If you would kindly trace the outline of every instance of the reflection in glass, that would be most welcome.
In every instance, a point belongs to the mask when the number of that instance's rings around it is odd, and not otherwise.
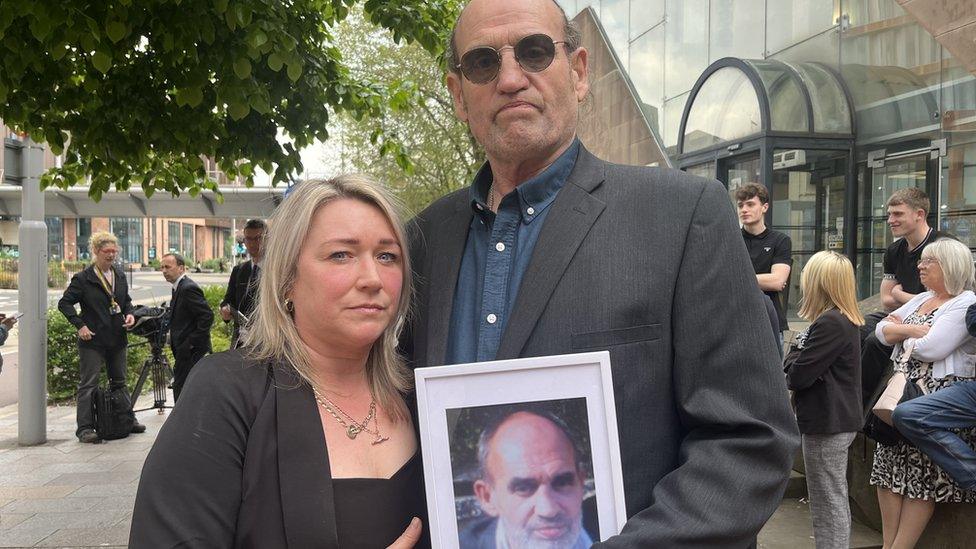
[[[940,202],[941,228],[954,234],[963,242],[972,248],[976,247],[976,142],[949,147],[947,156],[942,159],[942,181]]]
[[[890,1],[886,0],[878,4],[859,2],[853,4],[851,27],[842,34],[841,61],[842,76],[853,98],[856,112],[859,144],[900,139],[913,135],[938,132],[940,105],[939,99],[941,47],[934,37]]]
[[[772,219],[771,228],[784,232],[791,238],[794,263],[786,298],[789,314],[795,315],[800,297],[799,286],[799,274],[807,259],[817,251],[828,249],[844,253],[845,247],[846,179],[848,160],[848,151],[788,150],[776,149],[774,153],[774,162],[772,176]]]
[[[665,102],[664,115],[664,119],[662,123],[663,131],[662,138],[667,149],[667,153],[672,156],[675,154],[680,128],[681,120],[690,92],[669,100]]]
[[[702,15],[708,13],[708,0],[668,0],[668,18],[665,24],[666,41],[665,54],[665,93],[668,98],[690,91],[699,76],[708,67],[707,17]]]
[[[629,50],[628,17],[630,0],[602,0],[600,21],[606,32],[612,47],[620,60],[624,68],[629,67],[628,60]]]
[[[760,59],[764,57],[764,26],[761,21],[765,0],[711,0],[709,20],[709,63],[725,57],[751,58]]]
[[[933,192],[928,187],[926,178],[928,155],[921,155],[898,159],[887,159],[883,168],[866,169],[862,163],[858,186],[859,197],[858,202],[857,231],[858,264],[861,268],[857,270],[859,294],[862,298],[878,293],[883,272],[882,258],[884,251],[894,240],[887,226],[887,201],[893,192],[901,188],[918,187],[932,196]],[[930,212],[930,224],[934,218],[934,212]]]
[[[759,153],[754,153],[724,160],[724,163],[727,167],[727,177],[725,183],[729,191],[730,195],[739,188],[747,184],[761,184],[761,170],[760,157]]]
[[[684,170],[691,174],[709,179],[716,179],[715,166],[715,161],[711,161],[691,166]]]
[[[976,77],[945,49],[944,56],[942,80],[942,95],[943,105],[942,126],[950,146],[959,144],[976,142]]]
[[[844,92],[836,78],[826,68],[810,63],[801,63],[795,65],[791,65],[800,77],[810,94],[814,117],[814,130],[818,133],[852,133],[850,108]]]
[[[834,26],[839,18],[839,0],[794,0],[790,1],[766,1],[767,11],[766,19],[771,23],[767,27],[767,51],[776,52],[805,39],[818,34]]]
[[[632,0],[630,3],[630,39],[633,40],[648,30],[664,21],[665,11],[665,0]]]
[[[801,90],[799,81],[784,64],[774,61],[746,61],[757,70],[764,85],[770,103],[771,127],[774,131],[804,132],[810,130],[806,106],[806,101]]]
[[[631,43],[630,51],[630,64],[629,75],[635,87],[642,102],[652,106],[659,112],[663,104],[664,90],[664,30],[663,26],[658,26]],[[661,116],[657,115],[653,120],[659,120]],[[655,130],[661,131],[661,127],[656,127]]]
[[[696,96],[689,115],[685,131],[683,153],[698,150],[726,141],[734,141],[761,131],[761,116],[759,102],[755,89],[746,75],[739,68],[725,67],[713,73],[703,85]]]

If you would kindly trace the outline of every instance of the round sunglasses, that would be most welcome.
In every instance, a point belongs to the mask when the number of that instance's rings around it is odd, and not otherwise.
[[[479,46],[465,53],[456,67],[469,81],[475,84],[485,84],[495,79],[499,72],[502,60],[502,50],[513,49],[515,58],[521,68],[528,72],[541,72],[550,66],[555,56],[555,45],[560,44],[565,44],[565,41],[554,41],[546,34],[533,34],[522,38],[513,46],[504,46],[498,49],[488,46]]]

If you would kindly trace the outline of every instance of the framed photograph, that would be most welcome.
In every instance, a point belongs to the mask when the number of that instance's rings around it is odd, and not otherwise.
[[[421,439],[429,516],[427,521],[433,547],[469,549],[504,546],[514,549],[537,547],[584,548],[618,533],[626,521],[626,514],[609,352],[605,351],[415,369]]]

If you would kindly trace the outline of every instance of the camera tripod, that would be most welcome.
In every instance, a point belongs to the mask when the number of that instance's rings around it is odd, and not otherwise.
[[[151,356],[145,360],[131,396],[131,401],[134,406],[142,390],[144,384],[151,375],[154,400],[153,406],[133,411],[138,412],[157,408],[159,414],[163,413],[164,409],[174,407],[167,404],[167,397],[166,392],[169,380],[173,378],[173,372],[167,358],[163,352],[165,337],[157,337],[155,335],[147,340],[151,349]]]

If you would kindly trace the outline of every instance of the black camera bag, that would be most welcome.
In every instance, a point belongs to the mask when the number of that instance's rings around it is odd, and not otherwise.
[[[100,438],[104,440],[111,440],[125,438],[131,433],[135,420],[130,398],[124,387],[119,387],[106,390],[99,386],[95,388],[93,395],[93,401],[95,420],[95,429]]]

